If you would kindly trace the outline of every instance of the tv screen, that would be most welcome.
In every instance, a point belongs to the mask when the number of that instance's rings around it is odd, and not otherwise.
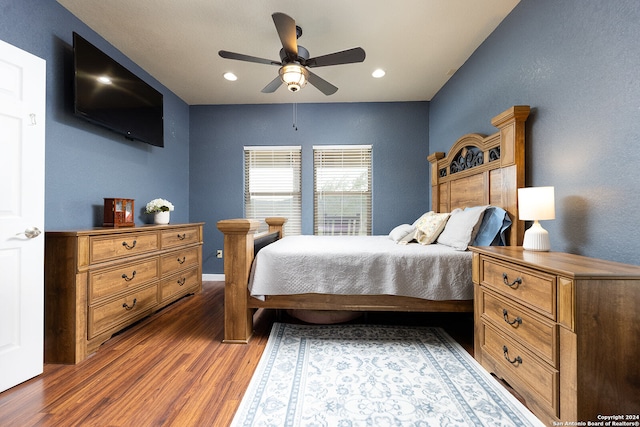
[[[163,95],[83,38],[74,32],[73,37],[74,61],[74,102],[75,114],[89,121],[108,128],[123,135],[129,139],[142,141],[163,148]]]

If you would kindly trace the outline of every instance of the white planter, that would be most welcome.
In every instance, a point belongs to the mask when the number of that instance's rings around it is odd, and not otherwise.
[[[169,224],[170,220],[170,211],[162,211],[160,212],[156,212],[154,215],[154,224]]]

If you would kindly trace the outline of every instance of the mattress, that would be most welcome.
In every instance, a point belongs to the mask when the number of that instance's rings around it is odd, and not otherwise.
[[[310,293],[348,295],[391,295],[412,297],[433,300],[473,300],[472,265],[472,254],[468,251],[458,251],[446,246],[437,244],[423,245],[415,243],[404,245],[397,244],[387,236],[316,236],[302,235],[285,237],[260,250],[256,255],[251,271],[249,290],[252,296],[263,300],[268,295],[286,295]]]

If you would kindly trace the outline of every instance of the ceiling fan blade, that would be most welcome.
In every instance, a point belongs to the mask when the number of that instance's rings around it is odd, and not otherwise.
[[[350,49],[325,55],[307,59],[304,64],[308,67],[318,67],[363,62],[366,56],[365,51],[359,47]]]
[[[280,39],[285,52],[290,61],[297,60],[298,55],[297,38],[296,27],[295,20],[287,15],[286,14],[277,12],[272,15],[273,20]]]
[[[272,93],[276,91],[280,86],[283,83],[279,75],[266,86],[263,88],[261,92],[266,93]]]
[[[308,82],[314,86],[323,93],[328,96],[334,94],[338,89],[338,88],[320,77],[313,73],[308,70]]]
[[[220,50],[219,55],[223,58],[244,61],[250,62],[259,63],[270,65],[276,65],[281,66],[283,63],[271,60],[242,54]]]

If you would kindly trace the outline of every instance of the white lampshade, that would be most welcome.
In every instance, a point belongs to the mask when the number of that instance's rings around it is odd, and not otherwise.
[[[305,68],[300,65],[296,63],[290,63],[292,64],[287,64],[280,68],[279,73],[282,81],[286,84],[289,91],[296,92],[305,86],[307,82],[308,78],[308,72]]]
[[[548,186],[546,187],[536,187],[522,188],[518,189],[518,211],[520,220],[546,220],[555,219],[554,187]]]
[[[550,245],[548,232],[542,228],[538,221],[545,220],[555,219],[555,208],[554,187],[536,187],[522,188],[518,189],[518,204],[519,220],[525,220],[534,221],[534,224],[525,232],[523,244],[524,249],[536,251],[550,251]]]

